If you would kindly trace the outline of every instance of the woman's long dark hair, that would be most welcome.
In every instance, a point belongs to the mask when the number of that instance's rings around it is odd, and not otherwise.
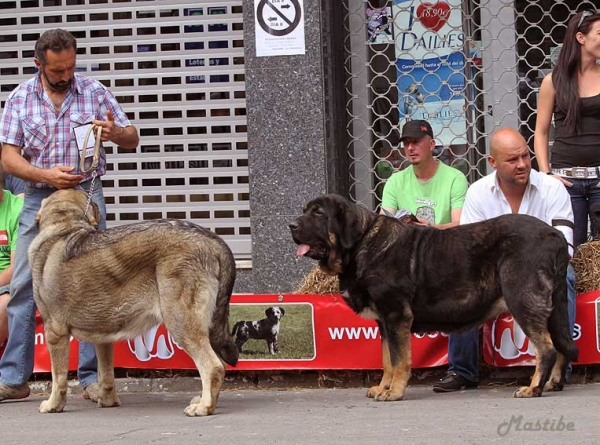
[[[556,104],[558,108],[566,114],[565,125],[569,133],[574,134],[579,133],[579,123],[581,108],[581,101],[579,96],[578,81],[578,74],[581,64],[581,46],[575,37],[578,32],[586,34],[590,31],[592,24],[596,21],[600,20],[600,13],[594,13],[581,18],[583,14],[589,14],[589,11],[583,11],[576,14],[569,22],[565,35],[563,43],[556,65],[553,70],[552,78],[554,87],[556,92]]]

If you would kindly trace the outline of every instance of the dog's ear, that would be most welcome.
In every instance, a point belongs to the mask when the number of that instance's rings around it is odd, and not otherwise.
[[[340,274],[343,270],[345,253],[353,247],[357,241],[361,239],[367,230],[371,222],[375,219],[377,215],[363,207],[357,205],[338,195],[326,195],[321,201],[321,206],[327,215],[329,254],[327,259],[321,260],[321,269],[328,274]]]
[[[331,222],[332,232],[337,233],[342,249],[346,250],[352,248],[357,241],[363,237],[371,222],[377,216],[362,206],[353,203],[339,196],[337,206],[337,210]]]
[[[43,210],[48,198],[43,198],[45,199],[42,199],[40,207],[36,215],[35,220],[36,226],[39,230],[39,225],[40,223]]]
[[[274,312],[272,307],[270,307],[265,310],[265,314],[267,317],[271,317],[273,315],[273,311]]]
[[[285,314],[285,310],[281,307],[279,307],[280,311],[281,311],[281,315],[284,316]]]

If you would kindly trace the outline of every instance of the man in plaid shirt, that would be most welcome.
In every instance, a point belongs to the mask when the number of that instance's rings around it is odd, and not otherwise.
[[[127,148],[136,148],[139,142],[139,136],[113,95],[100,82],[75,73],[77,44],[75,38],[66,30],[54,29],[43,33],[35,44],[34,61],[38,69],[38,75],[17,87],[8,97],[0,125],[0,141],[2,145],[2,160],[5,171],[26,181],[25,199],[21,214],[14,270],[8,307],[9,335],[5,350],[0,360],[0,400],[27,398],[30,392],[27,382],[33,371],[34,359],[35,313],[31,275],[27,254],[29,246],[37,234],[35,218],[43,199],[58,189],[78,187],[88,191],[93,182],[92,200],[98,205],[101,215],[100,229],[106,227],[106,209],[100,181],[92,181],[94,172],[85,173],[80,170],[79,151],[75,136],[75,128],[88,123],[102,128],[101,140]],[[84,397],[97,402],[99,389],[97,384],[96,359],[93,345],[80,343],[78,377],[84,391]],[[102,176],[106,171],[105,153],[103,149],[95,174]],[[88,156],[83,149],[80,156]]]

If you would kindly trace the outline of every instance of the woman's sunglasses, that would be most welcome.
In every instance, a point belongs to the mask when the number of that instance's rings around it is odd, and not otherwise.
[[[577,26],[578,31],[579,30],[585,18],[594,15],[594,12],[588,11],[583,11],[581,14],[581,16]]]

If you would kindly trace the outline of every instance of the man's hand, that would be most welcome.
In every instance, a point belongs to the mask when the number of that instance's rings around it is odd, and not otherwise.
[[[101,142],[112,142],[116,143],[116,139],[123,133],[124,129],[116,125],[112,111],[109,110],[107,113],[107,121],[96,120],[92,120],[93,125],[96,127],[102,127]]]
[[[57,189],[75,188],[84,178],[83,175],[70,174],[75,168],[74,167],[60,166],[56,166],[51,169],[45,170],[44,173],[45,178],[44,182]]]

